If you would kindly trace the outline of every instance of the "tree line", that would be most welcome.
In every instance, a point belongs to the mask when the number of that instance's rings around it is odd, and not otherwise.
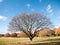
[[[34,33],[35,37],[51,37],[60,36],[60,27],[56,28],[55,28],[52,30],[48,28],[42,29],[35,32]],[[21,33],[10,33],[12,34],[8,33],[4,34],[0,34],[0,37],[29,37],[23,32],[19,32]]]

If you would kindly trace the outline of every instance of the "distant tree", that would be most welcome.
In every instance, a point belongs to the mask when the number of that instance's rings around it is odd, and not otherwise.
[[[21,33],[17,34],[17,37],[29,37],[23,32],[19,32]]]
[[[56,36],[60,36],[60,27],[54,29],[55,33]]]
[[[6,37],[10,37],[10,35],[11,34],[7,33],[3,35]]]
[[[17,33],[13,33],[9,36],[13,37],[17,37]]]
[[[48,28],[44,28],[46,29],[42,29],[35,32],[35,36],[38,37],[46,37],[47,35],[47,37],[51,36],[55,36],[55,32],[52,30]]]
[[[0,34],[0,37],[4,37],[4,34]]]
[[[48,27],[52,27],[50,26],[52,25],[49,19],[45,16],[38,13],[30,13],[32,14],[26,13],[22,13],[24,14],[18,15],[14,17],[13,18],[9,24],[9,29],[7,30],[16,31],[22,31],[30,38],[31,42],[32,40],[35,36],[34,37],[34,33],[36,30]]]
[[[51,35],[52,36],[57,36],[55,34],[55,30],[54,29],[50,31],[52,32]]]
[[[44,37],[49,36],[50,29],[46,28],[47,29],[42,29],[35,32],[35,36],[40,37]]]

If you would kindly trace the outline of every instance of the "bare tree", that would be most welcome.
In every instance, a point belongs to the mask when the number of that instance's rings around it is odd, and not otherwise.
[[[34,33],[36,30],[48,27],[51,27],[51,23],[49,19],[45,16],[38,13],[30,13],[32,14],[26,13],[22,13],[24,14],[18,15],[14,17],[13,18],[9,24],[9,30],[16,31],[22,31],[28,36],[31,41],[32,41],[32,40],[34,37]]]

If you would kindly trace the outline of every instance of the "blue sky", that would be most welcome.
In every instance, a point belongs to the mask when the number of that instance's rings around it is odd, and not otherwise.
[[[18,15],[24,12],[28,13],[37,12],[41,13],[42,14],[48,16],[53,24],[54,25],[56,26],[54,27],[59,27],[60,25],[60,0],[0,0],[0,33],[7,33],[8,32],[7,28],[8,30],[8,25],[11,19],[16,15]]]

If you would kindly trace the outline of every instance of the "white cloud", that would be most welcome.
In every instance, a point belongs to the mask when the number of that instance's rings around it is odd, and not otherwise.
[[[41,2],[42,2],[42,0],[38,0]]]
[[[7,17],[3,16],[0,16],[0,20],[4,21],[8,18]]]
[[[35,11],[32,7],[31,11]]]
[[[0,0],[0,2],[3,2],[3,0]]]
[[[46,9],[48,13],[54,12],[53,11],[51,5],[52,4],[48,4],[47,8]]]
[[[50,14],[52,16],[54,14],[53,11],[51,4],[48,4],[46,10],[49,16]]]
[[[51,9],[51,5],[49,4],[48,3],[47,10],[50,10]]]
[[[57,17],[60,19],[60,16]]]
[[[55,28],[58,28],[60,26],[55,26]]]
[[[30,4],[26,4],[26,5],[29,9],[31,5]]]

